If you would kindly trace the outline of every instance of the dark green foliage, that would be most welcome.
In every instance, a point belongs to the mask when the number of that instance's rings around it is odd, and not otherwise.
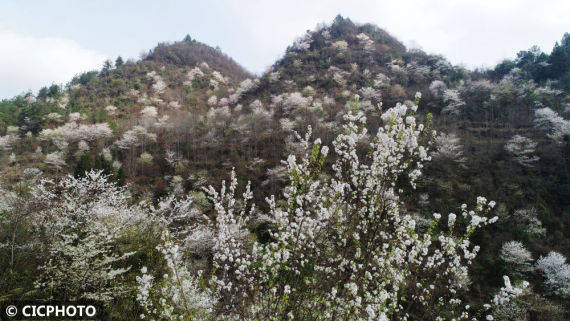
[[[124,63],[124,62],[121,56],[118,56],[115,61],[115,68],[117,68],[121,67]]]
[[[549,58],[550,77],[555,78],[561,78],[568,75],[567,74],[570,70],[570,34],[566,32],[560,44],[556,43]]]
[[[87,154],[83,154],[80,158],[76,165],[74,172],[74,177],[78,178],[84,176],[86,171],[88,171],[92,168],[91,161],[91,157]]]
[[[534,46],[525,51],[520,51],[514,61],[506,60],[495,67],[491,74],[495,79],[499,79],[511,70],[516,66],[528,75],[528,77],[539,83],[549,80],[558,80],[558,87],[565,90],[570,88],[569,78],[570,68],[570,33],[565,33],[560,43],[556,43],[550,54],[542,52],[538,46]]]
[[[76,76],[71,80],[70,85],[80,84],[82,85],[86,85],[92,81],[96,81],[98,72],[96,71],[91,71],[89,72],[83,73],[77,76]]]
[[[18,123],[18,121],[21,110],[26,104],[22,96],[19,96],[11,100],[4,100],[0,101],[0,134],[4,135],[8,126],[16,126]]]
[[[35,102],[30,104],[26,103],[22,100],[16,102],[16,104],[19,108],[19,112],[15,126],[16,124],[24,132],[30,131],[34,134],[36,134],[42,129],[47,122],[45,116],[50,113],[55,112],[61,111],[61,110],[56,103],[51,103],[40,101]]]
[[[113,67],[113,65],[111,61],[110,60],[106,60],[103,65],[103,67],[100,72],[100,75],[103,76],[108,76],[110,71]]]
[[[117,184],[120,186],[124,186],[126,182],[126,175],[124,170],[121,166],[117,172],[116,177]]]

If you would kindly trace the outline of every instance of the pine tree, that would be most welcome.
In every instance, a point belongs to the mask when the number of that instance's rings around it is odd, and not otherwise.
[[[118,56],[115,61],[115,68],[117,68],[121,67],[124,63],[124,62],[121,56]]]
[[[91,169],[91,159],[89,155],[87,154],[83,154],[77,164],[74,170],[74,177],[77,178],[83,177],[86,174],[84,173],[90,169]]]

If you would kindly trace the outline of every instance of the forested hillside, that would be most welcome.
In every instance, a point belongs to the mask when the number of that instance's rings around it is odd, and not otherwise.
[[[261,77],[250,73],[223,53],[188,37],[177,43],[161,43],[137,61],[109,61],[101,70],[80,74],[63,87],[55,85],[0,101],[0,300],[96,299],[108,308],[113,319],[179,319],[412,320],[567,320],[570,315],[570,237],[570,34],[566,33],[548,54],[534,47],[489,69],[471,70],[450,64],[444,57],[408,49],[384,30],[339,16],[330,24],[301,36]]]

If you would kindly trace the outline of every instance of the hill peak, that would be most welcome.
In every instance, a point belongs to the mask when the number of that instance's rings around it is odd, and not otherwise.
[[[193,67],[198,65],[203,62],[207,63],[211,67],[236,80],[240,80],[251,77],[253,75],[230,57],[224,53],[218,48],[214,48],[203,43],[199,42],[187,35],[184,40],[171,43],[159,43],[155,48],[150,50],[142,60],[175,65],[180,67],[187,66]]]

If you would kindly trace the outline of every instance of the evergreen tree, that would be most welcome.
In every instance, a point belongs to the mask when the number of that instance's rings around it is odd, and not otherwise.
[[[74,177],[77,178],[83,177],[86,174],[84,173],[90,169],[91,169],[91,160],[89,155],[87,154],[83,154],[77,164],[74,170]]]
[[[124,63],[124,62],[121,56],[118,56],[115,61],[115,68],[117,68],[121,67]]]
[[[117,172],[116,177],[117,184],[120,186],[124,186],[126,182],[126,175],[124,170],[121,166]]]

